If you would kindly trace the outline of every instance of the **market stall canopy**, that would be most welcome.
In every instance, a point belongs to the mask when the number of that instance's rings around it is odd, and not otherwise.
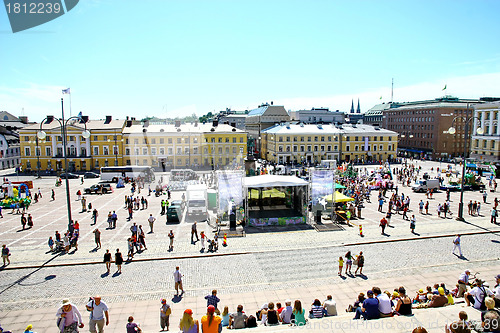
[[[345,189],[346,187],[340,184],[336,183],[335,185],[335,189]]]
[[[334,200],[335,198],[335,202],[344,202],[353,201],[356,199],[347,196],[337,191],[336,190]],[[331,202],[332,200],[332,194],[323,197],[327,202]]]
[[[275,187],[284,187],[303,186],[307,186],[309,183],[303,179],[293,176],[265,175],[249,177],[244,178],[244,186],[247,188],[252,188]]]

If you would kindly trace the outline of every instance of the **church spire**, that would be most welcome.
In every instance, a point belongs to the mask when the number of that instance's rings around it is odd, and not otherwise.
[[[360,110],[360,102],[358,97],[358,103],[356,113],[359,113],[357,114],[361,113]]]
[[[353,100],[352,98],[352,103],[350,113],[354,113],[354,105]]]

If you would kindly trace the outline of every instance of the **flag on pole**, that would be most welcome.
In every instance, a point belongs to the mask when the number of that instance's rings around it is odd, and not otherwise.
[[[66,88],[68,89],[63,89],[62,92],[62,94],[71,94],[70,89],[71,88]]]
[[[444,88],[441,90],[443,91],[447,89],[447,85],[445,84]]]

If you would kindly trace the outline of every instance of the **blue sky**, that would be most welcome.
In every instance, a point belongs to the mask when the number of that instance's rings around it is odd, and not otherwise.
[[[179,0],[81,0],[73,10],[50,22],[23,32],[12,34],[4,6],[0,8],[0,109],[20,116],[22,112],[35,122],[50,114],[60,115],[61,88],[72,87],[72,114],[82,111],[94,118],[136,116],[182,116],[194,113],[200,115],[230,107],[237,110],[252,109],[262,102],[273,101],[290,109],[325,107],[335,110],[348,111],[352,100],[360,99],[362,112],[381,101],[390,102],[391,77],[395,80],[394,101],[403,101],[434,98],[447,94],[463,97],[500,96],[500,19],[500,1],[289,1],[275,0],[259,1]],[[65,102],[69,109],[69,98],[65,94]]]

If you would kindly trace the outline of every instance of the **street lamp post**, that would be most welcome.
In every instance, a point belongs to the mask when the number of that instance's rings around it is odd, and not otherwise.
[[[42,129],[44,123],[50,124],[54,119],[59,122],[61,129],[61,133],[63,145],[63,153],[65,164],[65,176],[66,195],[68,215],[68,223],[72,223],[71,207],[68,174],[67,144],[67,125],[70,120],[73,119],[83,120],[85,128],[81,135],[86,139],[90,138],[90,133],[86,127],[86,123],[88,120],[88,116],[74,116],[69,118],[65,121],[64,114],[64,102],[62,97],[61,102],[62,119],[55,118],[54,116],[47,116],[40,124],[40,129],[36,137],[42,140],[46,138],[46,133]]]
[[[464,152],[462,164],[462,170],[461,189],[459,207],[458,216],[456,220],[461,221],[466,221],[463,217],[463,207],[464,205],[463,200],[465,180],[466,167],[467,145],[468,138],[469,124],[474,118],[480,120],[479,118],[474,116],[470,117],[462,116],[455,116],[452,122],[452,126],[449,128],[448,133],[453,135],[457,132],[453,125],[457,119],[461,119],[465,123],[464,134]],[[478,134],[482,134],[483,132],[482,128],[479,128],[476,130]],[[467,104],[467,115],[469,110],[469,104]]]

